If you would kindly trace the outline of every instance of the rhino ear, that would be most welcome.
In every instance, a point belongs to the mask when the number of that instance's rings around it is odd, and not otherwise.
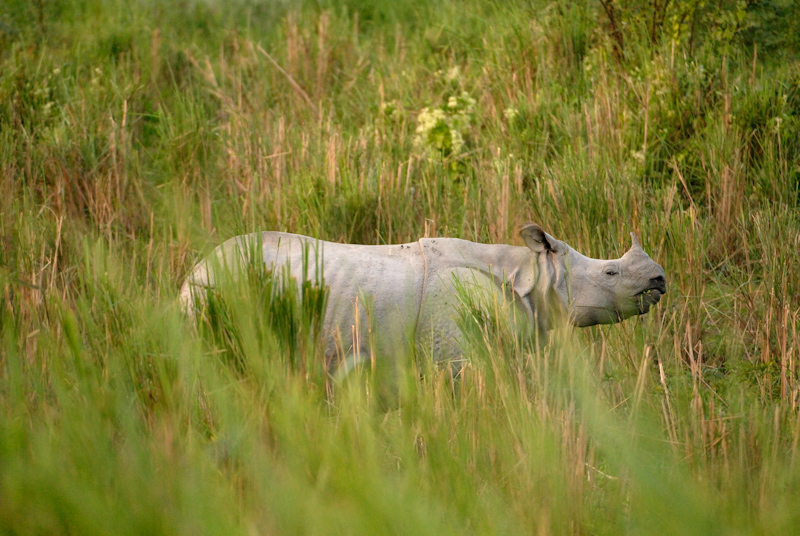
[[[549,236],[540,226],[534,223],[527,223],[520,228],[520,234],[528,247],[533,251],[537,253],[545,251],[558,251],[558,241]]]

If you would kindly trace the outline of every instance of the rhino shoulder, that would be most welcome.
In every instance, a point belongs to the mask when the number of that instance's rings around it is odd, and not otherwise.
[[[499,286],[510,285],[519,296],[525,296],[531,292],[535,284],[536,268],[535,263],[528,248],[501,244],[483,244],[460,239],[450,238],[437,239],[427,238],[419,240],[420,248],[425,256],[428,272],[433,273],[443,273],[456,269],[465,268],[480,272],[494,281]]]

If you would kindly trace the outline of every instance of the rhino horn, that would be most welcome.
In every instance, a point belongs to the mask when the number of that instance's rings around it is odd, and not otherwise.
[[[643,249],[635,233],[633,232],[630,233],[631,237],[632,244],[631,246],[631,250],[643,250]]]

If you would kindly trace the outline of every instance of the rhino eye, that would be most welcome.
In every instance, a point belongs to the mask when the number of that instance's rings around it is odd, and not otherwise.
[[[604,273],[609,276],[613,276],[618,275],[619,272],[614,268],[612,267],[608,267],[604,269]]]

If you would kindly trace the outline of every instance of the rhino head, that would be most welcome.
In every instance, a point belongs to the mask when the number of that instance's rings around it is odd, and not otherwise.
[[[642,248],[635,234],[631,232],[632,246],[621,258],[613,260],[594,259],[584,256],[565,243],[552,237],[535,224],[526,224],[519,232],[534,255],[539,274],[537,283],[538,295],[543,296],[551,303],[556,302],[561,310],[568,315],[572,324],[581,327],[619,322],[631,316],[645,314],[657,303],[666,292],[666,281],[665,272],[661,266],[652,260]]]

